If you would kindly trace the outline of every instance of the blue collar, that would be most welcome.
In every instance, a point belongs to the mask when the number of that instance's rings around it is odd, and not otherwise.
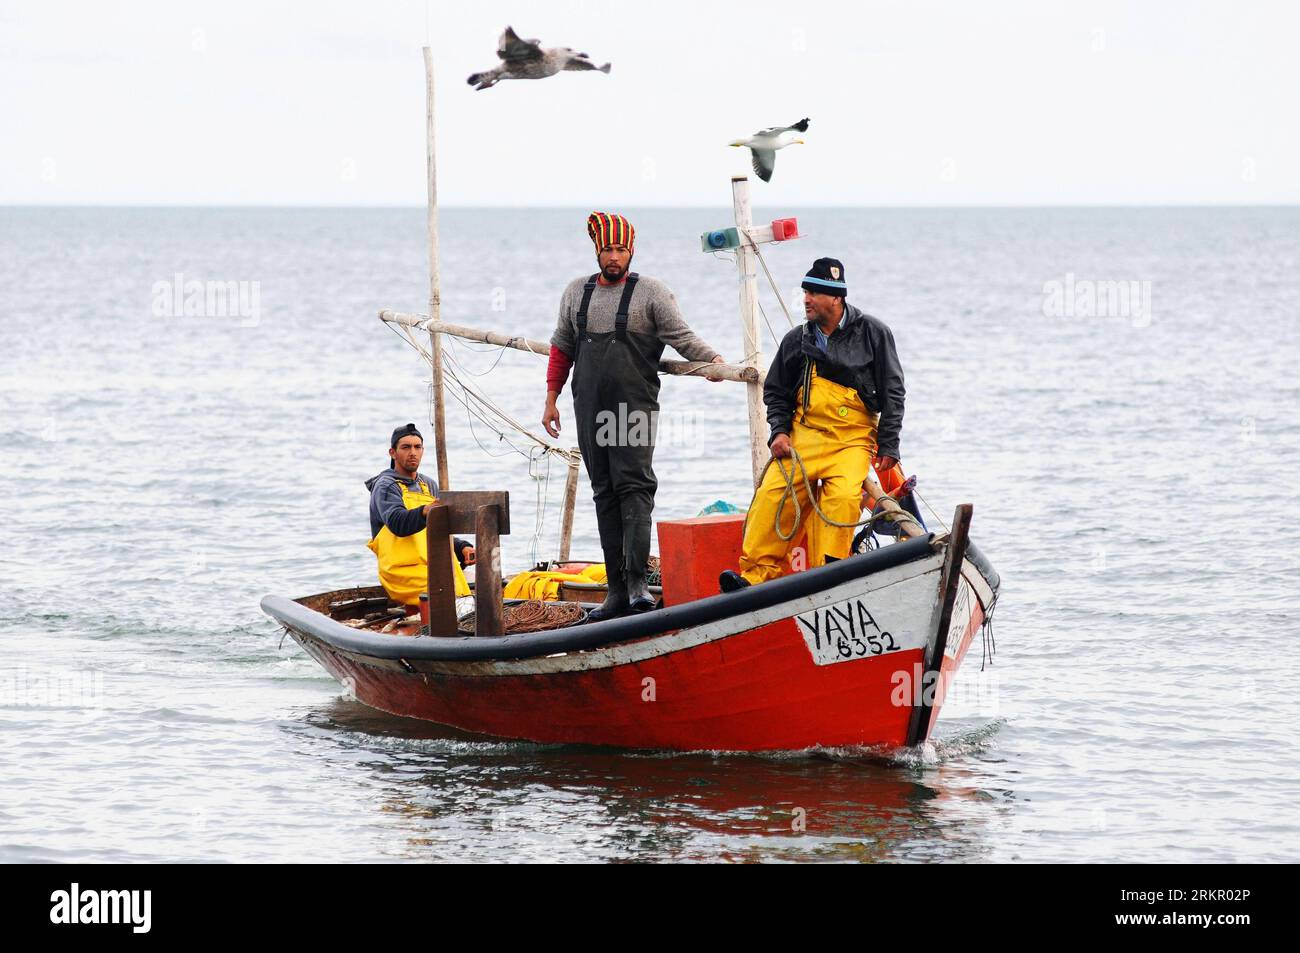
[[[820,326],[814,323],[812,328],[816,345],[824,354],[828,354],[828,336],[821,330]]]

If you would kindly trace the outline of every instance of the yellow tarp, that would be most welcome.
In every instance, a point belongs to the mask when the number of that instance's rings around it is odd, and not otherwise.
[[[528,571],[518,574],[509,581],[504,592],[504,599],[534,599],[554,601],[558,599],[560,586],[565,582],[584,583],[606,583],[605,567],[603,563],[596,563],[589,566],[578,574],[543,571]]]

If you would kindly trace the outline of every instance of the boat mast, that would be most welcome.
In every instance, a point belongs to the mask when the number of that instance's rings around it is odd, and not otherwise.
[[[567,469],[562,511],[560,542],[558,556],[558,561],[562,563],[570,560],[570,553],[576,502],[576,496],[579,474],[579,466],[580,456],[570,455],[567,461]]]
[[[442,334],[531,352],[546,357],[550,344],[528,340],[523,337],[441,322],[435,135],[434,74],[431,47],[422,47],[426,76],[426,147],[428,198],[427,224],[429,268],[429,313],[423,316],[383,310],[379,314],[380,320],[402,328],[426,330],[430,337],[431,389],[432,419],[440,491],[450,490],[445,418]],[[745,319],[745,363],[716,365],[685,361],[660,361],[659,372],[670,375],[697,376],[747,383],[749,394],[752,469],[756,483],[767,458],[762,392],[761,347],[757,331],[756,302],[755,242],[775,240],[770,226],[762,226],[754,233],[750,231],[748,183],[743,176],[733,181],[737,226],[743,224],[751,244],[740,250],[742,315]],[[569,558],[581,458],[576,447],[562,454],[568,466],[564,494],[559,558],[563,561]]]
[[[437,251],[438,223],[435,143],[434,94],[434,75],[431,48],[426,45],[423,49],[426,78],[426,146],[428,189],[428,216],[427,220],[429,271],[429,317],[431,325],[440,322],[440,276]],[[439,489],[450,490],[446,440],[441,334],[435,330],[430,330],[432,377],[432,401],[434,433]]]
[[[744,176],[732,176],[734,216],[740,243],[735,253],[740,278],[739,287],[739,302],[744,345],[743,363],[762,374],[762,351],[757,310],[756,244],[751,234],[752,218],[748,178]],[[758,485],[769,455],[766,437],[767,427],[761,380],[757,377],[747,383],[748,415],[753,485]]]

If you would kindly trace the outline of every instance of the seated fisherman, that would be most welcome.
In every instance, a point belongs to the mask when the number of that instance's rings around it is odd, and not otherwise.
[[[862,508],[864,483],[873,462],[878,473],[887,474],[897,466],[905,396],[903,376],[891,331],[885,324],[848,303],[843,265],[833,258],[818,259],[802,282],[807,322],[785,334],[764,385],[772,457],[747,515],[739,571],[725,570],[719,580],[722,591],[733,591],[778,577],[786,571],[788,551],[813,511],[809,491],[820,480],[819,508],[834,524],[817,526],[808,538],[814,548],[808,564],[819,565],[828,557],[839,559],[849,556],[854,530]],[[792,477],[800,511],[787,498],[787,476]]]
[[[389,468],[365,482],[371,494],[369,511],[372,537],[367,547],[378,556],[379,579],[391,599],[407,605],[418,606],[420,594],[428,591],[427,538],[426,526],[428,509],[436,501],[437,483],[418,472],[424,449],[421,435],[412,422],[394,430],[391,438]],[[470,595],[470,590],[458,560],[452,562],[456,596]]]

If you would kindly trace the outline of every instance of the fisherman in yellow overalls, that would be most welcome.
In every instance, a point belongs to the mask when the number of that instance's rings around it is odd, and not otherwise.
[[[369,507],[372,538],[367,547],[378,556],[379,579],[391,599],[407,605],[418,606],[420,594],[428,591],[427,535],[426,528],[428,507],[436,501],[437,483],[418,472],[424,449],[421,435],[412,422],[393,431],[389,452],[391,461],[389,468],[367,481],[366,486],[372,492]],[[465,596],[471,593],[458,559],[452,561],[456,596]]]
[[[787,574],[789,549],[806,527],[809,567],[848,557],[861,510],[863,489],[873,463],[880,473],[897,466],[905,396],[903,376],[891,331],[885,324],[848,303],[844,267],[837,259],[818,258],[802,283],[807,323],[785,334],[764,386],[772,456],[747,514],[739,571],[723,571],[719,584],[726,593]],[[841,526],[825,522],[814,513],[808,490],[820,481],[818,505],[823,515]],[[798,512],[786,489],[791,478],[798,501]]]

